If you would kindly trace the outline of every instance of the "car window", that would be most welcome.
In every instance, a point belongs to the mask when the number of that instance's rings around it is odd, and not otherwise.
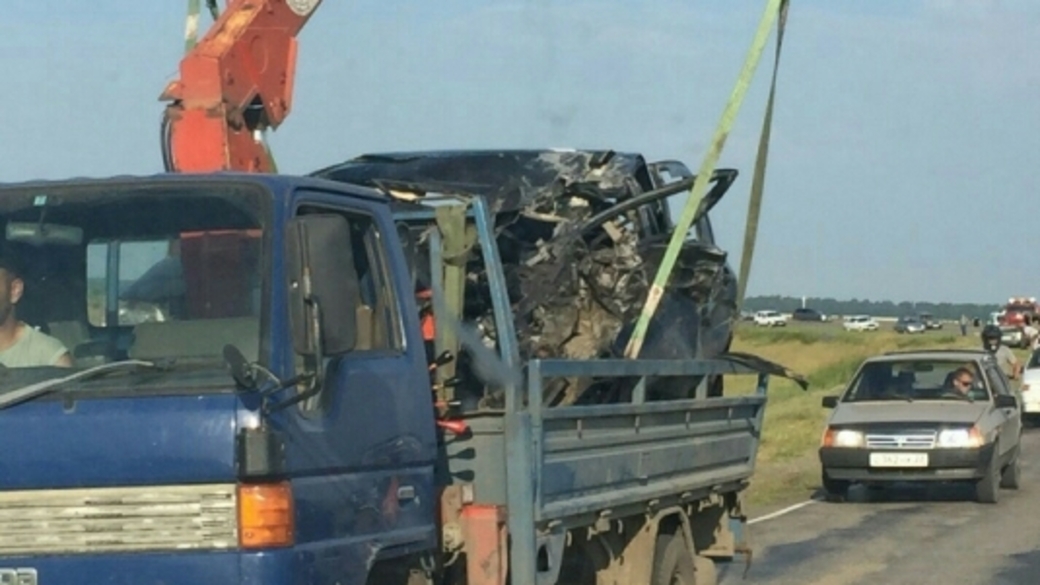
[[[885,360],[866,363],[860,370],[850,385],[843,398],[845,402],[868,401],[956,399],[955,388],[951,381],[959,368],[967,368],[975,380],[980,380],[980,373],[976,363],[945,360],[914,360]],[[976,387],[966,396],[976,400],[989,398],[985,388]]]

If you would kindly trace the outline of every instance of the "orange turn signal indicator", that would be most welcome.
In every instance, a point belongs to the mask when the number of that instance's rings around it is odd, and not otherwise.
[[[239,543],[241,547],[250,549],[284,547],[294,544],[294,513],[292,492],[290,482],[262,484],[243,484],[238,486],[238,517]]]

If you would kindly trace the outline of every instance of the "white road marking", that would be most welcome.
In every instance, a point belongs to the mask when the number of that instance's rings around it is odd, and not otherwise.
[[[770,520],[790,513],[796,511],[809,505],[817,502],[817,500],[809,500],[792,505],[764,516],[752,519],[747,522],[748,525]]]

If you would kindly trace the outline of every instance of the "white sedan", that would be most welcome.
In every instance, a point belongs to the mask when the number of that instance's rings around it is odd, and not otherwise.
[[[1033,353],[1023,369],[1020,390],[1022,394],[1023,405],[1022,410],[1023,414],[1034,416],[1040,414],[1040,350],[1032,352]]]
[[[875,331],[879,329],[879,323],[872,317],[864,315],[856,315],[848,318],[844,321],[843,326],[846,331]]]

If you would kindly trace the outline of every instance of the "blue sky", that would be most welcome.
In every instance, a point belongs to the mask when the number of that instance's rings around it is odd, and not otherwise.
[[[1040,2],[1021,0],[794,0],[784,50],[769,177],[749,294],[780,294],[902,300],[998,302],[1012,295],[1040,296],[1040,270],[1031,269],[1040,220],[1034,220],[1040,129]],[[282,171],[303,173],[365,152],[414,149],[564,146],[639,151],[652,158],[680,158],[696,169],[744,58],[765,1],[506,0],[421,2],[326,0],[302,35],[293,113],[270,140]],[[10,2],[0,23],[0,68],[6,75],[0,96],[0,181],[150,173],[162,170],[158,145],[159,93],[176,72],[183,45],[185,0],[45,0],[33,3]],[[762,67],[721,160],[744,173],[715,213],[716,233],[738,264],[752,164],[768,79]]]

